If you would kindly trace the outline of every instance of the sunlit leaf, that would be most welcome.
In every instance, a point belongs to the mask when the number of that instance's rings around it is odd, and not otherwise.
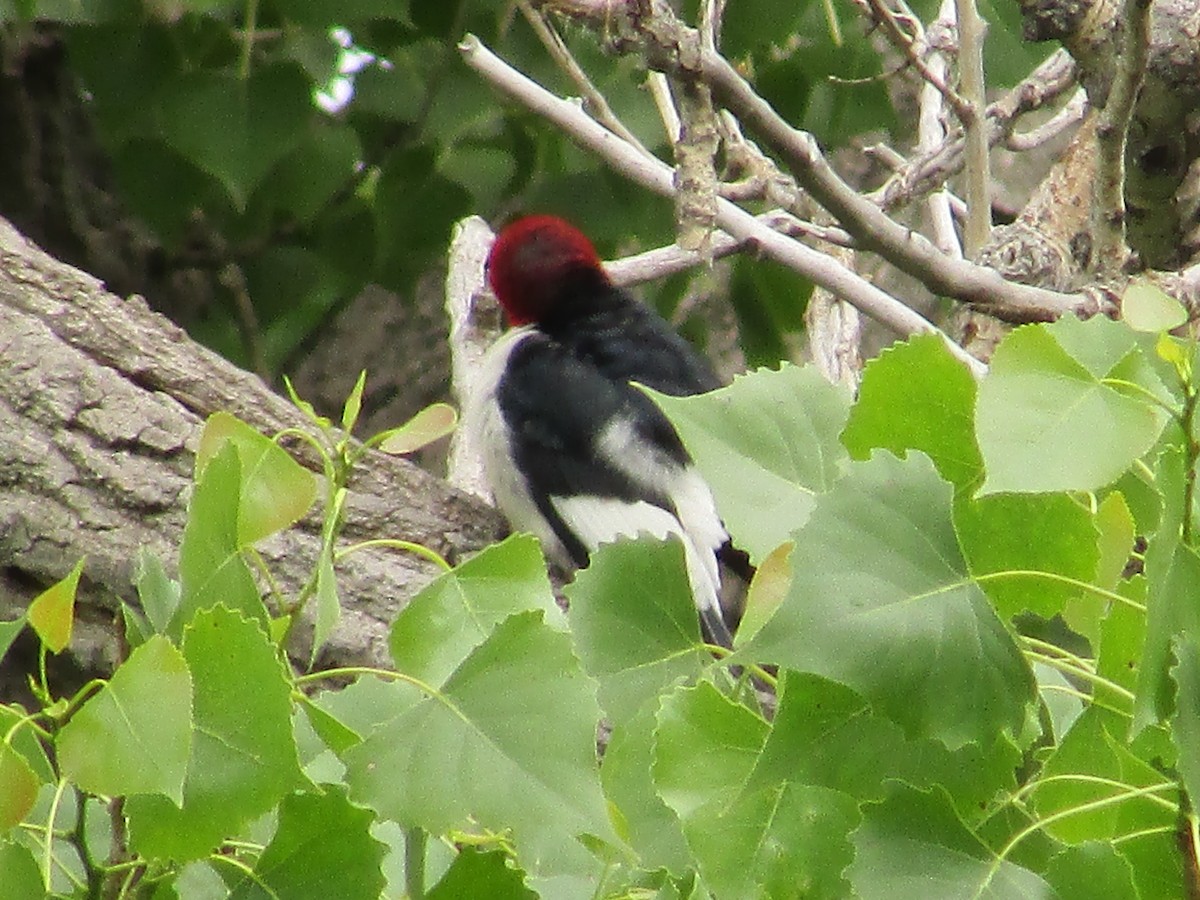
[[[529,535],[515,535],[498,544],[488,547],[453,570],[438,577],[414,597],[397,616],[389,638],[392,655],[398,669],[432,684],[440,684],[508,615],[528,610],[541,610],[549,623],[566,624],[553,596],[537,540]]]
[[[1098,317],[1086,323],[1073,321],[1053,330],[1044,325],[1017,328],[997,347],[989,373],[980,386],[976,420],[977,436],[986,467],[985,493],[1092,490],[1111,484],[1153,446],[1168,418],[1165,411],[1145,395],[1162,394],[1163,388],[1146,365],[1129,329]],[[1121,387],[1117,382],[1132,382],[1134,390]]]
[[[973,741],[990,745],[1000,732],[1018,733],[1034,695],[1034,680],[1020,651],[979,588],[969,576],[951,522],[952,486],[940,479],[928,458],[913,450],[905,461],[879,451],[868,461],[856,464],[820,499],[807,525],[794,535],[792,588],[777,613],[737,656],[782,665],[844,683],[863,696],[880,713],[899,723],[910,738],[931,737],[954,749]]]
[[[1148,281],[1134,281],[1126,288],[1121,300],[1121,318],[1132,330],[1143,332],[1162,332],[1169,331],[1187,322],[1188,314],[1182,304],[1162,291],[1159,287]]]
[[[585,671],[600,682],[600,703],[613,724],[628,718],[651,697],[679,679],[696,677],[710,657],[701,644],[697,613],[685,569],[682,546],[676,541],[638,540],[607,544],[593,554],[589,565],[566,590],[572,634]]]
[[[202,434],[196,462],[197,472],[202,474],[210,460],[229,442],[237,448],[240,461],[240,503],[238,513],[238,539],[241,545],[250,545],[297,522],[310,508],[317,492],[314,476],[297,463],[282,447],[232,415],[218,411],[208,418]]]
[[[595,729],[600,713],[595,697],[595,684],[583,675],[566,634],[545,625],[540,610],[509,616],[457,667],[434,693],[397,715],[345,754],[352,796],[402,825],[422,827],[435,834],[452,829],[511,829],[519,862],[531,874],[592,872],[593,859],[576,837],[586,833],[609,841],[612,833],[600,788],[595,752]]]
[[[134,849],[154,859],[192,860],[207,855],[218,842],[276,806],[282,797],[302,783],[292,728],[291,686],[283,670],[274,645],[268,641],[259,624],[221,605],[198,613],[183,635],[183,653],[192,675],[195,729],[183,787],[181,808],[158,797],[131,797],[126,806]]]
[[[873,449],[890,449],[898,456],[913,448],[931,457],[940,475],[960,489],[975,484],[982,474],[982,461],[974,434],[974,414],[977,390],[976,380],[961,361],[954,359],[940,335],[919,335],[891,346],[866,365],[860,389],[842,437],[852,455],[865,460]]]
[[[21,823],[33,808],[40,782],[29,763],[13,747],[6,743],[0,743],[0,833],[4,833]]]
[[[815,503],[815,496],[830,488],[843,469],[846,453],[838,437],[849,411],[849,392],[826,382],[814,368],[799,368],[785,364],[777,371],[761,370],[736,378],[729,387],[696,397],[675,397],[649,392],[671,419],[714,493],[719,509],[736,545],[746,550],[756,564],[787,539],[791,531],[804,524]]]
[[[42,642],[53,652],[59,653],[69,645],[74,621],[74,606],[78,584],[86,560],[82,557],[68,575],[36,597],[30,605],[26,618]]]
[[[220,603],[238,609],[266,626],[267,613],[253,577],[241,554],[242,543],[239,538],[239,503],[241,479],[241,467],[237,446],[227,441],[220,451],[207,462],[193,490],[180,550],[181,599],[171,621],[170,634],[177,637],[197,612]]]
[[[425,407],[404,424],[388,432],[388,436],[380,445],[380,450],[386,453],[397,455],[413,453],[450,434],[454,431],[458,423],[457,411],[446,403],[436,403]]]
[[[192,741],[192,680],[185,657],[164,637],[155,635],[133,651],[127,660],[118,667],[110,682],[80,708],[58,734],[57,742],[58,756],[64,775],[86,791],[107,795],[161,794],[162,803],[179,802]]]
[[[378,900],[386,882],[380,869],[385,847],[369,833],[373,818],[369,811],[350,804],[341,789],[327,785],[322,794],[297,793],[284,798],[279,810],[279,825],[255,866],[253,877],[243,878],[229,893],[230,900],[248,900],[271,896],[296,900]]]

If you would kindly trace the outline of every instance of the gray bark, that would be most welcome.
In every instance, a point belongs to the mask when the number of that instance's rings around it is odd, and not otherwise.
[[[99,281],[48,256],[0,218],[0,619],[17,616],[39,590],[65,575],[82,555],[88,557],[72,651],[84,669],[104,669],[112,665],[119,648],[118,598],[133,598],[134,563],[142,547],[154,552],[173,570],[185,518],[194,451],[205,418],[214,411],[227,410],[267,434],[305,423],[299,412],[254,377],[198,345],[137,297],[125,300],[107,292]],[[347,508],[346,542],[391,536],[425,544],[454,561],[504,532],[498,513],[406,461],[372,453],[353,480]],[[377,663],[386,659],[386,629],[398,609],[436,574],[430,564],[393,551],[365,551],[350,557],[338,572],[344,619],[322,660],[329,663]],[[265,543],[263,552],[284,591],[295,591],[308,575],[320,543],[318,507],[298,527]]]

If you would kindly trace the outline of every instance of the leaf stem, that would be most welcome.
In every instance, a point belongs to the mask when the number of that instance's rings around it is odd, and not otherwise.
[[[257,23],[258,0],[247,0],[244,31],[239,63],[239,77],[243,82],[249,79],[251,67],[251,59]]]
[[[1165,782],[1140,788],[1135,788],[1056,812],[1033,822],[1017,833],[997,854],[990,867],[973,896],[974,900],[983,897],[987,888],[1009,854],[1027,837],[1048,825],[1074,815],[1103,808],[1140,797],[1150,797],[1158,791],[1178,787],[1174,782]],[[1075,776],[1079,778],[1091,778],[1095,776]],[[1154,798],[1160,803],[1162,798]]]
[[[1091,594],[1114,602],[1123,604],[1144,614],[1146,610],[1145,605],[1115,592],[1104,589],[1084,581],[1056,573],[1033,570],[1005,570],[1001,571],[971,575],[971,580],[980,583],[1003,578],[1025,577],[1042,579],[1072,586]]]
[[[405,890],[409,900],[425,900],[425,860],[428,836],[425,830],[419,827],[403,828],[405,843],[404,861],[405,871]]]
[[[433,563],[444,572],[451,572],[453,568],[447,560],[435,551],[420,544],[399,539],[380,538],[362,541],[333,554],[334,561],[339,562],[346,557],[358,551],[375,547],[385,547],[412,553],[421,557]]]
[[[1135,697],[1132,693],[1118,684],[1085,669],[1076,668],[1068,661],[1045,655],[1033,650],[1024,650],[1025,655],[1050,667],[1075,676],[1096,685],[1104,687],[1132,702]]]

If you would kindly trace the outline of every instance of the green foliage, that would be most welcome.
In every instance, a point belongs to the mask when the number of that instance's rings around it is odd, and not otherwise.
[[[272,441],[221,415],[205,431],[177,585],[151,556],[139,561],[140,610],[126,615],[134,649],[110,679],[58,698],[42,671],[30,679],[40,708],[0,707],[0,892],[51,880],[62,893],[84,896],[89,879],[123,885],[124,896],[377,897],[403,889],[411,896],[614,897],[1061,897],[1182,897],[1200,780],[1200,604],[1195,531],[1195,346],[1136,333],[1120,323],[1071,323],[1018,329],[999,348],[1000,365],[977,387],[939,341],[920,337],[871,363],[855,403],[800,368],[757,372],[708,397],[661,399],[736,522],[735,536],[761,555],[754,629],[728,657],[702,645],[679,545],[645,540],[604,546],[567,589],[569,613],[559,611],[534,538],[517,535],[450,569],[427,550],[399,540],[384,542],[436,561],[446,570],[402,609],[390,631],[393,669],[360,667],[301,675],[282,661],[306,604],[339,606],[337,567],[356,548],[338,546],[346,483],[363,448],[345,437],[360,411],[361,378],[336,427],[301,402],[326,475],[324,545],[300,597],[261,596],[247,572],[215,590],[212,575],[239,570],[268,529],[288,527],[312,500],[311,480]],[[998,392],[1019,410],[1041,409],[1048,360],[1075,385],[1070,434],[1106,434],[1105,453],[1073,438],[1094,493],[1045,490],[1046,474],[1001,463],[1008,492],[976,494],[991,480]],[[1135,467],[1162,509],[1139,575],[1124,574],[1136,527],[1121,487]],[[79,568],[37,602],[43,658],[69,627]],[[125,838],[103,824],[101,799],[123,797],[130,862],[101,863]],[[787,500],[764,517],[741,494],[769,498],[772,484]],[[612,727],[603,754],[595,746],[601,719]],[[1154,443],[1132,459],[1152,421]],[[310,693],[336,675],[346,685]]]

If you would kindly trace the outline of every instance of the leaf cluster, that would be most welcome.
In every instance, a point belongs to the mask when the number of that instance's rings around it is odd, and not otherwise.
[[[678,544],[640,540],[603,547],[566,590],[567,612],[556,602],[536,540],[519,534],[446,571],[404,607],[389,632],[390,668],[300,672],[288,657],[302,609],[314,602],[316,648],[337,622],[336,570],[356,548],[337,547],[340,500],[360,446],[350,442],[362,380],[337,426],[313,414],[306,439],[324,461],[326,544],[301,598],[276,597],[253,545],[305,514],[319,486],[279,445],[224,414],[210,420],[202,441],[177,581],[150,557],[142,560],[138,604],[124,610],[129,655],[111,677],[59,698],[42,670],[30,677],[41,708],[0,707],[0,855],[6,896],[455,897],[1097,897],[1177,898],[1193,880],[1200,725],[1199,565],[1196,550],[1196,344],[1171,337],[1170,303],[1129,295],[1126,322],[1068,320],[1016,329],[998,349],[990,375],[978,384],[935,335],[913,338],[870,363],[857,400],[802,367],[755,371],[712,395],[659,398],[715,489],[732,535],[759,567],[732,654],[702,643]],[[0,632],[3,648],[28,624],[47,654],[68,646],[79,567]]]

